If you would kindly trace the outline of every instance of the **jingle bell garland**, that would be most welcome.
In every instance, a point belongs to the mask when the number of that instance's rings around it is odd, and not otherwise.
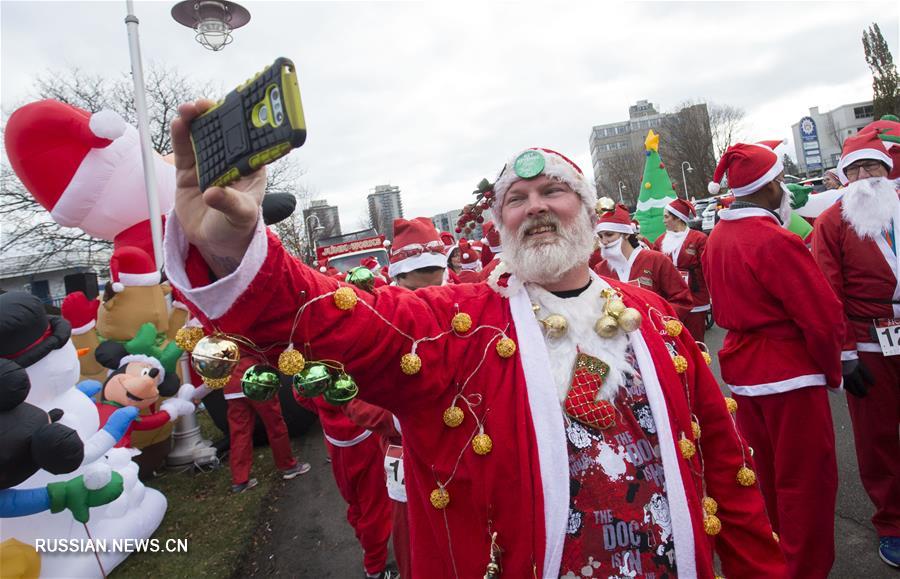
[[[566,318],[561,315],[556,314],[552,314],[541,320],[539,320],[546,331],[548,338],[557,339],[562,337],[567,333],[568,325]]]
[[[311,363],[304,368],[304,370],[294,376],[293,381],[293,387],[296,392],[303,397],[312,398],[322,394],[332,385],[333,378],[327,367],[320,363]]]
[[[402,356],[401,361],[401,371],[407,375],[415,375],[421,370],[422,364],[421,358],[416,353],[407,353]]]
[[[276,368],[263,364],[256,364],[246,370],[241,380],[242,393],[248,398],[255,401],[266,401],[272,399],[280,386],[280,378]]]
[[[346,311],[353,309],[358,304],[358,297],[352,289],[348,287],[342,287],[334,292],[333,297],[334,302],[338,309]]]
[[[175,342],[178,347],[187,352],[192,352],[197,343],[204,337],[204,334],[202,328],[195,326],[185,326],[176,331]]]
[[[475,453],[482,456],[491,452],[493,445],[492,440],[489,435],[485,434],[482,429],[472,440],[472,446]]]
[[[726,397],[725,399],[726,407],[729,413],[733,414],[737,412],[738,405],[737,401],[731,397]]]
[[[688,367],[688,363],[686,358],[679,354],[672,357],[673,364],[677,373],[682,374],[686,371]]]
[[[291,376],[297,374],[303,370],[305,366],[305,357],[291,346],[279,355],[278,364],[278,368],[283,374]]]
[[[468,332],[471,328],[473,323],[471,316],[469,314],[460,312],[453,317],[451,321],[451,325],[454,331],[461,334]]]
[[[353,378],[345,373],[341,373],[323,393],[324,400],[332,405],[339,406],[346,404],[357,396],[359,392],[358,386]]]
[[[704,360],[707,364],[707,365],[711,365],[712,361],[712,357],[711,356],[708,352],[702,350],[701,354]]]
[[[679,321],[674,319],[670,319],[665,322],[665,330],[667,334],[671,337],[678,337],[682,333],[683,329],[683,324]]]
[[[688,439],[682,433],[682,438],[678,442],[680,451],[682,455],[686,460],[690,460],[696,455],[697,451],[696,445],[692,441]]]
[[[737,483],[743,486],[748,487],[754,485],[756,481],[756,476],[753,470],[752,470],[746,466],[742,466],[739,470],[736,476]]]
[[[375,275],[369,268],[362,266],[352,268],[348,271],[345,279],[347,283],[349,283],[362,290],[371,293],[374,289],[375,279]]]
[[[458,427],[464,420],[464,412],[459,407],[452,405],[445,410],[442,417],[444,424],[449,427],[452,428]]]
[[[516,350],[516,345],[514,341],[508,337],[504,337],[497,342],[496,346],[496,350],[498,354],[501,358],[510,358],[515,354]]]
[[[445,488],[440,487],[433,490],[430,494],[430,501],[434,508],[441,510],[449,506],[450,498],[449,494]]]
[[[720,520],[717,516],[713,515],[708,515],[704,517],[703,525],[704,523],[704,530],[708,535],[713,536],[717,535],[721,532],[722,528],[722,524]]]
[[[702,506],[705,513],[709,515],[715,515],[718,510],[718,503],[712,498],[708,496],[704,496],[702,500]]]
[[[217,335],[213,335],[205,337],[196,343],[191,355],[191,364],[194,369],[208,386],[213,389],[224,387],[229,380],[240,359],[240,351],[238,345],[230,339]]]
[[[699,440],[701,436],[701,428],[698,422],[692,420],[691,425],[694,440]]]

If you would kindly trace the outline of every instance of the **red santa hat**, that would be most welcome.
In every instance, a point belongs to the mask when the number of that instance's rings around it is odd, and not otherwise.
[[[153,260],[146,252],[136,247],[124,246],[115,250],[110,261],[110,268],[113,292],[122,292],[126,286],[153,286],[161,283],[161,277],[159,271],[155,268]]]
[[[464,238],[459,241],[459,247],[460,267],[465,270],[476,271],[480,270],[482,265],[480,252],[475,248],[473,243]]]
[[[675,217],[683,221],[687,224],[692,217],[696,217],[696,211],[693,205],[689,201],[679,198],[666,205],[665,210]]]
[[[846,167],[859,160],[875,160],[883,163],[887,166],[889,174],[893,172],[894,164],[885,142],[879,138],[879,131],[875,128],[869,129],[867,128],[853,136],[846,139],[843,146],[842,155],[837,167],[837,175],[845,186],[849,181],[845,173]]]
[[[71,331],[73,335],[79,335],[84,334],[94,328],[96,323],[97,313],[100,303],[98,299],[89,300],[83,292],[77,291],[66,296],[61,305],[61,313],[64,319],[68,321],[72,327]]]
[[[378,271],[380,267],[378,262],[375,258],[370,256],[360,260],[360,265],[374,272]]]
[[[484,224],[482,229],[484,237],[481,241],[488,246],[492,253],[500,253],[502,250],[500,234],[493,221],[489,221]]]
[[[452,233],[446,232],[440,232],[440,238],[444,244],[445,247],[448,248],[454,247],[456,244],[456,240]]]
[[[595,227],[595,232],[599,233],[604,231],[631,234],[635,233],[634,226],[631,217],[627,208],[621,204],[617,204],[612,211],[604,211],[600,216],[598,224]]]
[[[543,175],[554,178],[569,185],[582,199],[587,211],[592,212],[597,201],[596,194],[593,184],[587,179],[580,168],[572,161],[560,153],[549,149],[539,148],[529,148],[514,155],[505,165],[493,186],[494,196],[494,216],[498,223],[502,225],[500,208],[502,208],[504,196],[510,187],[517,181],[531,179]]]
[[[445,246],[431,219],[424,217],[420,217],[409,220],[401,218],[395,219],[393,224],[394,238],[390,256],[389,275],[393,278],[401,274],[428,267],[437,267],[446,268],[446,261]]]
[[[727,173],[729,187],[735,196],[742,196],[752,194],[775,179],[784,169],[781,157],[773,150],[783,141],[763,141],[759,143],[737,143],[729,147],[720,159],[713,176],[713,181],[709,183],[708,188],[710,194],[715,195],[720,192],[720,183]]]

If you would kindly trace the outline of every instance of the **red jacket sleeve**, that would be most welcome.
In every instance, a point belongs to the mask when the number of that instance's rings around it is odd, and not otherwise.
[[[358,399],[354,399],[342,407],[344,414],[353,422],[362,428],[372,431],[386,439],[394,439],[400,436],[400,432],[396,428],[393,415],[383,408],[370,404]]]
[[[693,302],[690,290],[681,275],[675,267],[671,260],[661,254],[662,259],[656,259],[657,282],[660,290],[659,294],[671,304],[679,318],[682,319],[689,313],[693,306]]]
[[[171,418],[167,411],[161,411],[146,415],[142,415],[133,421],[134,430],[144,431],[149,430],[154,430],[161,427],[169,422]]]
[[[818,219],[812,233],[812,254],[819,268],[839,300],[845,303],[842,266],[843,260],[840,237],[841,233],[840,223],[828,218],[827,214]],[[855,358],[856,344],[854,333],[844,310],[845,333],[842,349],[842,357]]]

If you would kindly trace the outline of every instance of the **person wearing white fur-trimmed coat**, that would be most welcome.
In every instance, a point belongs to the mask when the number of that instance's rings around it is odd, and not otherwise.
[[[817,218],[813,235],[813,255],[844,306],[848,331],[842,354],[845,385],[861,480],[876,509],[871,520],[880,538],[879,553],[884,562],[895,567],[900,565],[900,426],[900,355],[884,356],[874,333],[877,321],[900,317],[900,262],[896,241],[900,226],[900,205],[896,182],[889,180],[889,171],[900,173],[875,133],[864,131],[845,141],[844,153],[838,167],[838,175],[848,184],[839,200]]]
[[[282,342],[288,337],[309,347],[307,359],[338,359],[360,384],[362,399],[393,412],[403,429],[414,576],[434,578],[496,576],[500,566],[506,577],[557,577],[573,573],[572,546],[590,535],[583,562],[597,574],[637,573],[636,565],[676,565],[680,576],[714,578],[712,534],[728,577],[785,577],[784,561],[767,520],[758,488],[744,476],[750,451],[739,438],[725,402],[697,346],[687,332],[659,333],[662,322],[675,318],[672,309],[654,294],[613,282],[622,302],[616,311],[631,332],[606,327],[607,339],[594,332],[594,325],[611,307],[610,283],[591,273],[586,264],[593,246],[592,217],[597,195],[574,163],[552,151],[531,149],[513,158],[495,188],[506,263],[516,275],[496,270],[490,283],[429,287],[413,292],[390,286],[369,295],[317,274],[287,254],[275,236],[266,233],[253,207],[257,178],[222,193],[235,203],[218,204],[215,191],[201,198],[191,166],[186,124],[203,106],[185,105],[173,127],[173,141],[183,178],[165,242],[168,275],[204,326],[248,336],[258,344]],[[594,375],[576,386],[595,385],[596,407],[616,404],[629,418],[615,426],[645,438],[652,431],[659,447],[640,457],[662,467],[627,482],[590,451],[615,453],[614,465],[633,470],[641,465],[635,455],[591,430],[583,413],[567,419],[563,409],[581,369]],[[573,503],[587,491],[614,491],[620,506],[628,502],[632,488],[649,502],[627,507],[635,526],[617,530],[613,505],[602,499],[584,504]],[[544,335],[532,304],[541,305],[540,318],[565,300],[571,300],[568,338]],[[197,285],[186,272],[194,259],[211,265],[220,279],[211,286]],[[593,461],[595,467],[579,489],[572,489],[572,461]],[[234,236],[207,238],[195,227],[205,215],[220,234],[234,227]],[[648,402],[639,419],[624,400],[644,396]],[[623,539],[604,547],[604,524]],[[577,349],[597,360],[576,368]],[[623,315],[632,306],[646,319],[637,330],[633,314]],[[630,350],[636,363],[628,369],[618,356]],[[555,254],[530,260],[537,245]],[[202,198],[232,216],[223,221]],[[293,331],[291,314],[307,303]],[[229,255],[240,264],[213,259]],[[574,506],[589,514],[579,519]]]

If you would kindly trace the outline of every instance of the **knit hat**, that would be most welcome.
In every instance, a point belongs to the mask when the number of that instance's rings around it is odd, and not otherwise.
[[[502,169],[493,187],[494,200],[492,205],[494,209],[493,213],[498,224],[502,226],[501,211],[504,197],[509,188],[517,181],[525,179],[532,179],[542,175],[557,179],[569,185],[581,198],[588,211],[593,211],[596,201],[596,193],[593,185],[584,175],[581,169],[572,161],[558,152],[541,148],[531,148],[520,152],[511,158]]]
[[[889,174],[893,171],[894,164],[885,142],[879,138],[879,130],[875,128],[867,128],[855,135],[846,139],[843,146],[842,155],[837,167],[837,173],[841,181],[845,185],[850,182],[845,172],[846,167],[859,160],[875,160],[883,163],[887,166]]]
[[[113,292],[122,292],[126,286],[153,286],[161,283],[161,277],[159,271],[155,268],[153,260],[146,252],[136,247],[124,246],[115,250],[110,261],[110,268]]]
[[[735,196],[742,196],[752,194],[775,179],[783,170],[783,162],[773,149],[779,145],[782,141],[764,141],[759,143],[737,143],[729,147],[719,161],[713,176],[713,181],[709,183],[708,188],[710,194],[715,195],[720,192],[720,183],[727,173],[729,187]]]
[[[687,224],[692,217],[696,217],[696,211],[693,205],[689,201],[678,198],[667,205],[665,210],[675,217],[683,221]]]
[[[459,241],[459,245],[460,267],[464,270],[475,271],[479,271],[482,265],[480,252],[475,248],[471,242],[464,238]]]
[[[630,235],[635,232],[631,217],[627,208],[623,204],[618,204],[611,210],[602,212],[598,223],[595,227],[595,233],[599,233],[605,231],[622,233]]]
[[[95,327],[98,308],[100,304],[99,300],[89,300],[83,292],[77,291],[66,296],[61,305],[61,314],[72,326],[71,335],[80,335],[86,333]]]
[[[428,267],[436,267],[447,268],[447,258],[445,252],[445,246],[431,220],[425,217],[419,217],[409,220],[401,218],[395,219],[393,223],[394,239],[390,255],[389,273],[391,277]]]

